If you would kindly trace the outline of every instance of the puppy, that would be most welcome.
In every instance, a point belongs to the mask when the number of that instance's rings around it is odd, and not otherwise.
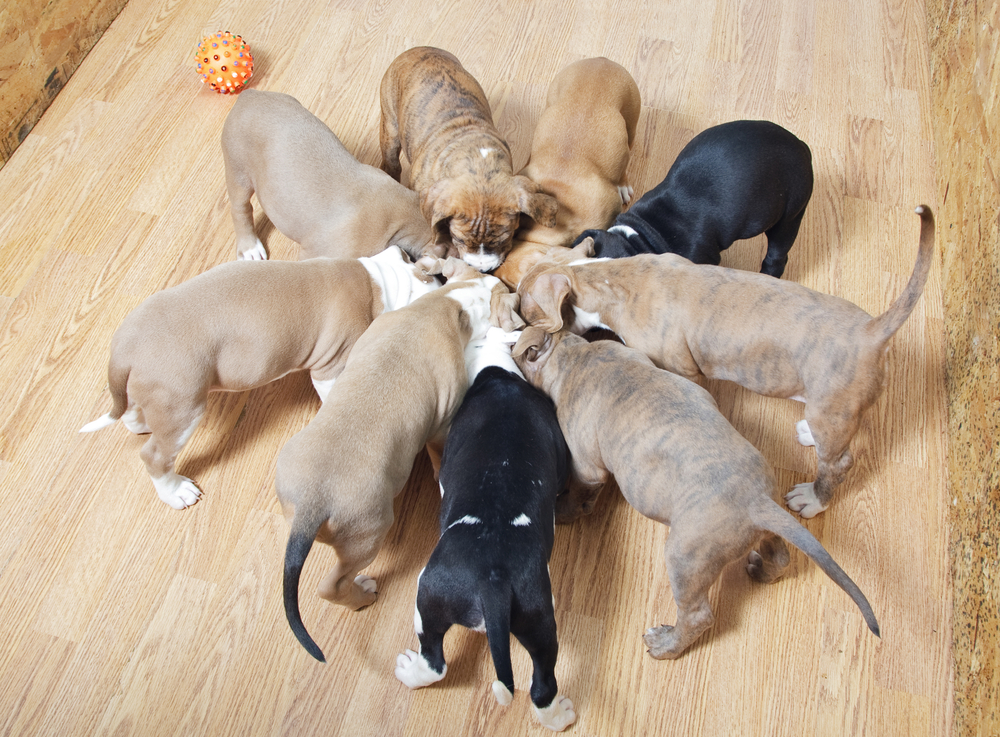
[[[906,288],[886,312],[875,318],[847,300],[813,291],[800,285],[744,271],[696,265],[676,254],[644,255],[621,259],[598,259],[561,266],[538,265],[519,285],[521,315],[529,322],[555,333],[565,324],[578,334],[598,325],[616,332],[626,344],[643,352],[660,367],[689,378],[705,377],[732,381],[759,394],[805,401],[805,419],[796,426],[800,443],[817,447],[818,471],[815,483],[799,484],[785,497],[789,506],[803,517],[812,517],[827,508],[835,488],[854,464],[849,448],[863,412],[875,402],[884,385],[886,344],[907,319],[921,295],[933,259],[934,219],[928,206],[915,208],[921,219],[920,245],[915,267]]]
[[[373,256],[391,245],[398,245],[415,260],[424,255],[445,256],[445,248],[434,245],[434,236],[420,209],[416,194],[373,167],[360,163],[341,143],[332,131],[294,98],[286,94],[249,89],[239,95],[224,123],[222,138],[227,187],[235,230],[237,258],[259,260],[268,258],[266,250],[254,231],[251,195],[255,192],[270,221],[281,233],[300,244],[300,259],[319,257],[352,257]]]
[[[113,337],[108,372],[113,410],[82,428],[81,433],[101,429],[121,419],[127,428],[136,434],[151,433],[140,453],[160,498],[176,510],[195,504],[202,493],[192,480],[174,473],[175,460],[203,416],[209,391],[241,391],[255,388],[297,370],[309,370],[319,397],[324,399],[343,368],[354,343],[379,314],[400,307],[439,286],[434,279],[417,270],[395,245],[376,257],[357,259],[316,259],[299,262],[233,262],[220,265],[184,283],[152,295],[127,316]]]
[[[605,58],[589,58],[572,63],[559,72],[548,88],[546,106],[535,128],[529,160],[520,173],[538,184],[542,192],[554,196],[559,206],[555,225],[551,227],[532,221],[522,221],[516,240],[552,246],[570,246],[577,235],[584,230],[608,228],[634,194],[625,174],[641,107],[640,93],[634,80],[624,67]]]
[[[720,264],[720,253],[737,240],[767,233],[768,246],[761,272],[780,278],[814,187],[810,148],[787,130],[771,122],[740,120],[712,127],[695,136],[682,150],[662,182],[622,213],[607,231],[587,230],[577,238],[594,237],[597,257],[621,257],[647,253],[674,253],[700,264]]]
[[[499,704],[510,704],[514,687],[509,638],[512,632],[531,654],[534,670],[530,692],[535,712],[542,725],[559,732],[576,719],[571,700],[559,696],[554,672],[558,649],[553,599],[547,563],[553,546],[555,498],[565,485],[570,460],[551,399],[526,383],[510,356],[510,347],[491,336],[488,340],[472,341],[480,346],[470,365],[471,386],[453,422],[444,448],[440,476],[442,494],[441,538],[420,576],[414,620],[421,652],[407,651],[397,657],[396,677],[410,688],[419,688],[443,679],[447,671],[442,638],[453,623],[486,632],[497,676],[492,688]]]
[[[643,354],[613,341],[589,342],[564,330],[551,334],[535,326],[524,330],[512,354],[528,380],[552,397],[571,456],[574,481],[566,498],[558,500],[563,516],[571,516],[591,503],[611,474],[629,503],[643,515],[671,527],[664,552],[671,588],[678,609],[676,625],[650,628],[643,638],[653,658],[677,658],[715,621],[707,593],[727,563],[749,554],[747,572],[758,581],[772,582],[782,574],[789,560],[785,539],[804,552],[856,602],[873,634],[879,635],[878,623],[865,596],[814,537],[775,502],[775,476],[761,454],[726,421],[709,393],[691,381],[655,367]]]
[[[473,272],[477,278],[465,281],[457,278],[401,309],[378,316],[357,342],[335,387],[311,423],[287,442],[277,458],[275,487],[291,529],[286,549],[283,590],[286,616],[293,633],[310,654],[322,661],[324,656],[302,623],[298,602],[298,585],[301,571],[314,540],[333,546],[338,561],[319,586],[319,596],[355,610],[375,602],[376,581],[357,573],[373,561],[393,520],[393,501],[409,477],[415,456],[428,441],[442,441],[468,387],[465,353],[468,341],[484,337],[490,323],[490,308],[494,288],[504,289],[496,278]]]
[[[507,255],[522,212],[545,226],[555,226],[558,205],[553,197],[540,193],[538,185],[526,177],[513,175],[510,148],[494,126],[488,101],[478,82],[465,70],[455,56],[443,50],[418,46],[399,55],[385,72],[380,89],[381,111],[380,140],[383,170],[397,180],[401,177],[400,153],[404,152],[410,165],[410,187],[419,194],[421,210],[442,242],[450,242],[466,262],[481,271],[493,271]]]

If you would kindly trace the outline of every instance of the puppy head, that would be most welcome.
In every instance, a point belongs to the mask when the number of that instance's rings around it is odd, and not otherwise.
[[[570,274],[566,270],[556,267],[537,272],[524,279],[518,289],[521,314],[528,324],[536,326],[552,334],[562,329],[567,321],[572,322],[571,317],[564,314],[564,310],[571,310],[572,283]]]
[[[562,339],[563,333],[552,334],[536,326],[529,326],[523,330],[519,339],[512,349],[511,356],[530,384],[541,388],[543,379],[542,373],[554,349]]]
[[[513,237],[519,226],[522,212],[544,223],[554,224],[558,205],[554,198],[539,192],[536,184],[522,176],[507,177],[497,176],[485,183],[475,182],[470,178],[440,180],[425,192],[421,200],[421,208],[437,235],[438,242],[449,241],[465,261],[480,271],[491,271],[501,265],[512,246]]]

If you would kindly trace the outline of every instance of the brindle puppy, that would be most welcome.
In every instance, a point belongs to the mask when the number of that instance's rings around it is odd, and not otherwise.
[[[432,47],[416,47],[399,55],[386,71],[381,84],[381,116],[380,139],[383,170],[398,180],[401,176],[400,153],[404,153],[410,165],[410,186],[420,197],[421,210],[441,240],[450,240],[466,262],[481,271],[491,271],[501,264],[508,253],[522,213],[547,226],[555,226],[558,204],[553,197],[540,193],[538,186],[525,176],[514,176],[509,146],[494,126],[487,98],[478,82],[465,70],[455,55]]]

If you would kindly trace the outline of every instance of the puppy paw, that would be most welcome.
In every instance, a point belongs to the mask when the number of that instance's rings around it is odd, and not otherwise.
[[[252,246],[238,253],[237,260],[245,260],[262,261],[268,259],[267,251],[262,243],[259,239],[256,239],[255,244]]]
[[[569,698],[557,695],[550,705],[541,709],[535,706],[534,711],[541,725],[553,731],[562,731],[575,722],[576,716],[572,703]]]
[[[630,203],[634,195],[634,188],[630,185],[619,185],[618,189],[621,199],[623,207]]]
[[[194,505],[200,498],[202,493],[191,479],[172,473],[153,480],[154,486],[160,499],[174,509],[182,510]]]
[[[655,659],[676,659],[684,652],[684,648],[679,645],[675,627],[668,625],[662,625],[658,627],[650,627],[642,637],[648,649],[648,653]]]
[[[408,649],[404,653],[398,654],[394,673],[396,678],[410,689],[415,689],[425,687],[443,679],[447,671],[447,664],[441,673],[434,671],[422,654]]]
[[[785,501],[787,505],[792,511],[796,512],[803,518],[811,518],[824,511],[827,507],[821,503],[817,498],[814,491],[814,485],[810,482],[795,485],[791,491],[785,497]]]
[[[811,447],[816,445],[815,441],[812,434],[807,421],[803,419],[796,424],[796,429],[797,439],[800,444],[806,447]]]
[[[497,702],[503,706],[507,706],[513,701],[513,694],[503,683],[498,680],[493,682],[491,687]]]

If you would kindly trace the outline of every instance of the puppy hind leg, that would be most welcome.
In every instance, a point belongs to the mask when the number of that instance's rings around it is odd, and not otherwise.
[[[796,238],[804,214],[804,210],[795,216],[784,218],[766,232],[768,245],[766,254],[760,272],[779,278],[783,275],[788,259],[788,253]]]
[[[789,564],[790,558],[787,545],[784,540],[774,534],[768,533],[763,537],[754,550],[749,553],[747,564],[747,573],[755,580],[762,583],[772,583],[782,576]]]
[[[703,633],[711,627],[715,620],[708,598],[709,589],[727,563],[735,556],[729,555],[728,547],[705,541],[703,537],[690,536],[686,539],[677,527],[671,529],[665,548],[665,557],[671,589],[678,611],[675,626],[664,625],[648,629],[643,638],[650,655],[657,659],[676,659]]]
[[[411,689],[421,688],[442,680],[447,675],[447,665],[444,658],[443,645],[444,635],[450,627],[450,623],[436,623],[417,633],[421,651],[408,650],[398,655],[394,672],[398,680]],[[417,616],[424,619],[417,608]]]
[[[174,473],[174,465],[177,457],[197,426],[203,414],[203,408],[183,415],[189,418],[188,425],[179,425],[175,417],[164,418],[162,414],[156,411],[147,413],[151,435],[140,451],[140,456],[145,464],[160,499],[173,508],[180,510],[190,507],[200,499],[202,493],[192,479]]]
[[[236,238],[237,260],[267,260],[267,254],[266,249],[255,233],[254,226],[254,217],[251,199],[254,190],[247,176],[241,172],[233,171],[227,161],[226,180],[231,212]]]
[[[394,179],[399,182],[403,171],[400,163],[401,143],[396,112],[383,102],[381,106],[381,117],[379,135],[380,148],[382,157],[380,168]]]
[[[812,405],[807,405],[806,410],[808,427],[814,440],[818,458],[816,482],[798,484],[784,497],[788,507],[804,518],[812,518],[828,507],[836,487],[841,484],[855,463],[848,447],[859,426],[861,408],[835,409],[818,409]]]
[[[532,660],[533,670],[530,694],[535,714],[541,725],[554,731],[562,731],[575,721],[576,715],[572,702],[569,698],[559,695],[555,674],[555,668],[558,652],[558,644],[554,611],[549,610],[538,613],[530,618],[530,630],[514,632],[517,639],[524,646]]]
[[[380,548],[386,531],[391,523],[390,517],[390,523],[377,533],[366,535],[351,534],[349,539],[326,539],[317,535],[317,539],[332,546],[337,556],[337,562],[318,586],[318,593],[321,598],[357,610],[374,603],[377,597],[377,583],[372,577],[358,573],[373,562]]]

